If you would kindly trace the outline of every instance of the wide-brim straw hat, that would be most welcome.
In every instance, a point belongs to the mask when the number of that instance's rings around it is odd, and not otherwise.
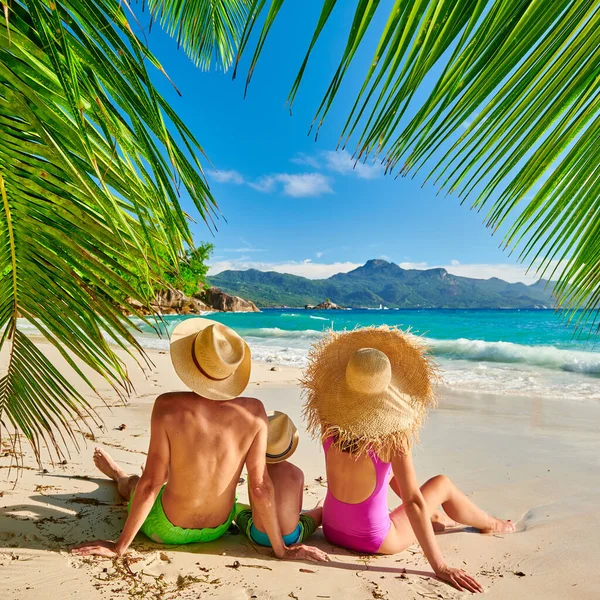
[[[236,332],[220,323],[202,317],[185,319],[175,328],[171,336],[170,352],[173,365],[178,376],[191,390],[206,398],[219,401],[230,400],[239,396],[247,386],[251,370],[251,353],[247,344]]]
[[[297,448],[299,441],[299,435],[296,427],[287,414],[279,411],[271,411],[267,414],[269,423],[267,448],[266,455],[266,462],[269,464],[275,464],[286,460],[293,455]]]
[[[331,332],[313,346],[309,355],[309,364],[301,382],[305,399],[304,414],[308,421],[309,432],[323,440],[333,436],[335,446],[357,456],[370,450],[387,460],[394,454],[407,452],[418,437],[418,431],[428,411],[435,403],[435,383],[437,379],[437,368],[428,354],[427,348],[421,338],[393,327],[384,326],[363,328],[342,332]]]

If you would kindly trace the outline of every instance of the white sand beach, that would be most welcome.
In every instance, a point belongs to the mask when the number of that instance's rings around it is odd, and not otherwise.
[[[127,514],[114,485],[95,470],[91,457],[95,444],[107,449],[125,468],[138,473],[144,462],[152,403],[157,394],[181,388],[165,351],[150,353],[155,368],[145,376],[130,360],[135,393],[125,406],[107,384],[93,377],[109,406],[80,386],[104,420],[104,426],[62,465],[45,464],[47,472],[40,472],[28,448],[21,473],[11,469],[10,443],[5,438],[0,459],[0,597],[4,600],[54,600],[69,598],[173,598],[282,599],[449,599],[464,596],[436,579],[417,545],[394,557],[357,556],[330,545],[319,530],[311,541],[331,554],[331,564],[308,564],[275,560],[266,549],[257,549],[244,537],[234,531],[215,543],[177,547],[159,547],[140,534],[125,559],[78,558],[69,554],[70,545],[93,538],[116,538]],[[438,538],[449,565],[464,568],[485,586],[489,599],[590,599],[600,597],[600,581],[598,532],[600,527],[600,405],[594,402],[467,394],[441,388],[439,408],[433,412],[425,426],[415,456],[417,472],[422,481],[440,472],[450,475],[458,485],[489,513],[519,522],[517,534],[482,536],[466,529],[440,534]],[[288,411],[303,435],[293,461],[305,471],[305,507],[312,507],[324,494],[325,471],[321,447],[303,431],[297,369],[282,367],[274,373],[268,365],[255,363],[248,393],[262,399],[267,408]],[[51,346],[43,344],[43,350],[67,375],[71,372]],[[239,485],[239,500],[247,500],[246,485]],[[390,491],[390,503],[399,503]]]

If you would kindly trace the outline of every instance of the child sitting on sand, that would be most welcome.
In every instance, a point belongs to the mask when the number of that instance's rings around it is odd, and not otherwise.
[[[302,513],[304,485],[304,475],[302,470],[288,461],[295,451],[299,441],[299,435],[293,422],[285,413],[274,411],[268,413],[269,425],[266,458],[268,472],[274,487],[277,514],[284,542],[288,546],[303,542],[311,536],[321,524],[322,508],[318,506],[311,510]],[[261,546],[272,547],[259,515],[253,514],[250,505],[238,504],[238,511],[234,520],[242,532],[251,540]]]

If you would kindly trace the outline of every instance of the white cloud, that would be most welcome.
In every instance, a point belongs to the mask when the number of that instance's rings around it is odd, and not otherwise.
[[[215,260],[211,263],[209,274],[216,274],[225,270],[244,270],[252,268],[264,271],[273,271],[292,274],[314,279],[324,279],[338,273],[344,273],[359,267],[364,263],[343,262],[343,261],[329,263],[313,262],[310,258],[302,261],[270,262],[253,261],[249,256],[244,255],[234,259]],[[432,265],[426,262],[402,262],[398,265],[404,269],[423,269],[443,268],[453,275],[480,279],[499,278],[509,282],[523,282],[530,285],[540,279],[533,269],[528,274],[526,267],[515,264],[496,264],[480,263],[462,264],[457,261],[451,261],[451,264],[444,264]],[[322,253],[316,252],[317,258]]]
[[[460,276],[481,279],[488,279],[494,277],[510,282],[522,282],[530,284],[536,282],[539,278],[532,272],[526,274],[526,268],[520,265],[512,264],[495,264],[475,263],[473,264],[459,264],[441,265],[450,273]]]
[[[405,261],[397,264],[402,268],[407,270],[414,269],[418,269],[422,270],[425,269],[430,268],[427,262],[421,262]]]
[[[244,184],[260,192],[267,193],[272,193],[280,187],[284,194],[293,197],[301,197],[318,196],[328,193],[333,193],[329,178],[323,174],[318,172],[308,173],[280,173],[265,175],[253,180],[246,179],[237,170],[224,170],[218,171],[214,170],[209,173],[209,178],[217,182],[238,185]],[[313,162],[309,156],[303,164],[309,164]]]
[[[290,159],[291,162],[296,164],[303,165],[307,165],[317,169],[320,169],[322,165],[319,162],[316,157],[308,155],[304,153],[298,153],[296,156]]]
[[[273,191],[275,187],[276,181],[276,176],[262,176],[253,182],[249,182],[248,185],[254,189],[258,191],[268,193]]]
[[[347,272],[359,267],[360,263],[345,262],[323,263],[312,262],[310,258],[303,261],[292,261],[276,263],[271,263],[252,261],[247,261],[245,256],[237,259],[220,261],[213,262],[210,266],[209,275],[214,275],[228,269],[237,270],[257,269],[263,271],[273,271],[283,273],[287,273],[304,277],[311,279],[324,279],[338,273]]]
[[[384,170],[381,164],[358,162],[353,158],[349,152],[345,150],[339,151],[321,151],[315,156],[308,155],[304,153],[300,153],[291,159],[291,162],[302,165],[308,165],[314,168],[332,171],[344,175],[354,175],[364,179],[373,179],[383,174]]]
[[[294,197],[317,196],[327,193],[334,193],[329,184],[329,179],[320,173],[306,173],[304,174],[281,174],[277,176],[277,180],[283,184],[284,194]]]
[[[238,172],[234,170],[226,170],[218,171],[214,170],[209,173],[209,178],[214,180],[220,183],[230,183],[234,184],[239,185],[244,183],[244,179],[242,175]]]
[[[283,194],[293,197],[303,197],[318,196],[328,193],[333,193],[333,189],[331,188],[329,178],[320,173],[307,173],[295,174],[282,173],[272,175],[264,176],[253,182],[249,183],[249,186],[261,192],[270,193],[276,190],[281,183]]]
[[[320,258],[324,255],[324,251],[320,251],[315,253],[316,258]]]
[[[277,173],[264,175],[254,179],[247,178],[235,170],[214,170],[209,173],[209,179],[222,183],[227,183],[237,185],[246,185],[260,192],[267,193],[274,193],[279,187],[285,195],[293,197],[307,197],[333,193],[330,177],[320,172],[290,173]],[[383,167],[379,164],[367,164],[355,161],[347,150],[339,151],[323,151],[313,156],[301,152],[289,160],[295,164],[310,166],[311,168],[346,175],[356,176],[362,179],[373,179],[383,174]]]
[[[478,279],[488,279],[494,277],[513,283],[516,282],[523,282],[529,284],[533,283],[539,280],[539,274],[537,277],[533,268],[528,274],[525,266],[516,264],[501,264],[479,263],[463,264],[454,258],[449,264],[438,264],[432,265],[426,262],[403,262],[399,263],[400,267],[406,269],[418,269],[420,270],[438,268],[443,268],[453,275]]]
[[[379,164],[373,164],[358,162],[353,158],[347,150],[340,151],[326,151],[322,153],[325,163],[325,168],[343,174],[354,174],[363,179],[373,179],[378,177],[383,174],[383,167]]]

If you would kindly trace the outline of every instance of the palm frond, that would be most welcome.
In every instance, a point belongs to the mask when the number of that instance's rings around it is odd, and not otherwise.
[[[207,70],[214,64],[225,72],[232,63],[238,48],[238,43],[246,21],[251,0],[148,0],[148,6],[153,16],[170,36],[174,37],[194,63],[202,69]]]
[[[122,396],[129,391],[127,372],[112,343],[139,359],[142,351],[122,310],[126,295],[146,303],[149,289],[163,276],[165,259],[180,257],[192,237],[178,199],[184,190],[209,226],[217,208],[201,172],[201,147],[153,85],[149,68],[162,77],[160,65],[131,31],[121,2],[114,0],[77,0],[49,3],[38,0],[25,0],[8,4],[8,21],[0,23],[0,312],[1,350],[7,354],[7,369],[0,381],[0,431],[10,424],[27,437],[41,461],[41,444],[62,453],[72,435],[74,422],[89,415],[88,403],[23,335],[20,318],[31,322],[91,387],[79,364],[83,363],[104,377]],[[128,284],[138,277],[139,285]]]
[[[600,255],[596,236],[600,222],[597,136],[600,120],[600,5],[594,0],[562,0],[548,3],[531,0],[419,0],[393,3],[383,31],[374,32],[374,16],[381,4],[375,0],[358,0],[341,60],[313,120],[317,130],[328,114],[349,69],[366,38],[375,34],[381,37],[340,136],[341,147],[355,140],[355,160],[380,159],[391,173],[414,174],[424,169],[440,188],[471,202],[474,208],[487,211],[485,222],[494,232],[506,225],[505,247],[520,248],[519,260],[528,262],[540,277],[558,278],[554,291],[561,306],[586,309],[579,315],[580,323],[596,314],[600,303]],[[267,12],[264,0],[254,0],[240,48],[245,51],[259,15],[267,13],[249,65],[248,83],[283,2],[273,2]],[[334,0],[325,0],[309,47],[287,101],[295,101],[309,58],[324,27],[335,20]]]

